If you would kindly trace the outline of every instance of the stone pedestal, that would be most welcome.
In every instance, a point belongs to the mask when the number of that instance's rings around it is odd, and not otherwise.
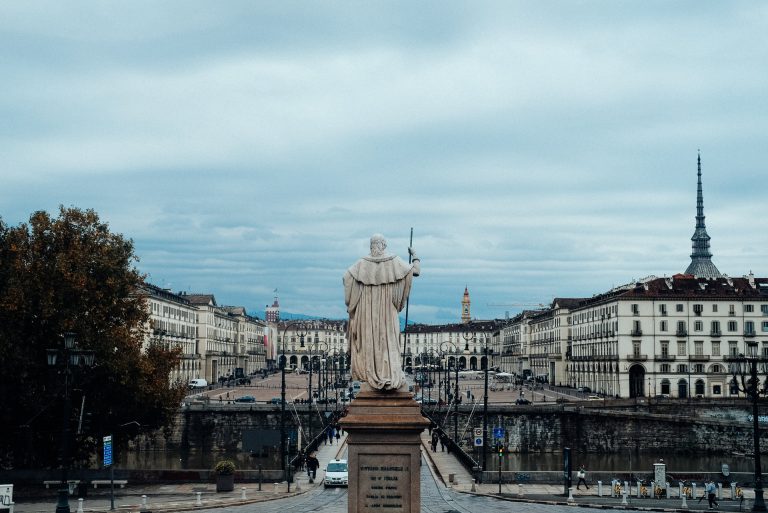
[[[348,415],[341,420],[341,426],[347,431],[349,484],[348,513],[420,513],[420,434],[430,423],[420,414],[420,407],[407,391],[375,391],[364,387],[350,405]]]

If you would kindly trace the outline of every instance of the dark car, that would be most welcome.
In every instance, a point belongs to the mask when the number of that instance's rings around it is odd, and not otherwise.
[[[520,398],[515,401],[517,405],[526,405],[531,404],[531,401],[527,399],[521,398]]]
[[[235,402],[242,403],[255,403],[256,401],[255,396],[245,395],[235,399]]]
[[[577,388],[577,392],[586,393],[591,393],[591,391],[590,387],[586,386],[581,387]]]

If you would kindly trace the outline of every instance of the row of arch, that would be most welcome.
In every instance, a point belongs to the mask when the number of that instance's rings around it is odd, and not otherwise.
[[[480,357],[472,356],[468,358],[465,356],[459,356],[458,361],[460,370],[485,370],[487,365],[487,357],[484,356]],[[405,367],[412,367],[415,363],[416,367],[422,365],[422,360],[425,365],[430,363],[430,360],[435,361],[429,356],[422,359],[420,356],[413,358],[409,356],[405,360]],[[454,362],[456,361],[456,357],[452,356],[447,356],[447,362],[448,368],[454,368]]]

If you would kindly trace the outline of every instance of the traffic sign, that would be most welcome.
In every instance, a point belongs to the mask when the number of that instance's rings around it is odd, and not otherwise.
[[[474,437],[474,446],[479,447],[484,445],[483,442],[483,437],[481,436],[479,436]]]
[[[103,466],[108,467],[113,464],[112,441],[112,435],[107,436],[103,437]]]
[[[474,428],[474,437],[483,437],[482,428]]]
[[[500,427],[497,427],[493,429],[493,434],[494,438],[504,438],[504,428]]]

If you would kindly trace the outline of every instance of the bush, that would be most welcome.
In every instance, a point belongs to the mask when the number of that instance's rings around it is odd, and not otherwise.
[[[235,470],[235,465],[233,461],[229,460],[220,460],[215,466],[213,470],[215,474],[220,475],[233,475]]]

